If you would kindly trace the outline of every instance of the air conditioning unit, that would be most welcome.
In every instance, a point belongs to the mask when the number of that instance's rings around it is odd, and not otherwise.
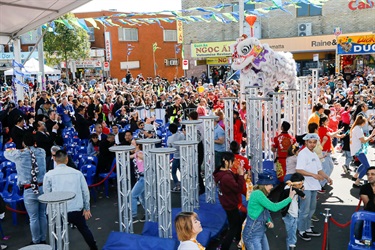
[[[312,34],[312,24],[310,23],[301,23],[299,24],[298,25],[298,36],[311,36]]]

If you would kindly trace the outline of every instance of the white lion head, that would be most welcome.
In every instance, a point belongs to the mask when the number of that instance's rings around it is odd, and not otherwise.
[[[251,38],[253,37],[248,38],[244,35],[243,37],[239,38],[238,38],[236,43],[231,45],[232,57],[233,58],[232,67],[235,70],[244,69],[245,71],[247,67],[250,67],[253,61],[258,55],[262,50],[263,48],[260,42],[255,38]]]

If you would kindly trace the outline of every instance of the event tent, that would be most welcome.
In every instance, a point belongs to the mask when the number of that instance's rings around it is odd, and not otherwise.
[[[36,59],[32,58],[25,63],[24,68],[22,68],[22,73],[28,75],[26,74],[32,75],[36,75],[40,72],[39,63]],[[44,72],[46,75],[50,75],[52,74],[56,75],[60,75],[62,71],[54,69],[46,65],[44,65]],[[4,72],[4,75],[13,75],[13,69],[9,69]]]

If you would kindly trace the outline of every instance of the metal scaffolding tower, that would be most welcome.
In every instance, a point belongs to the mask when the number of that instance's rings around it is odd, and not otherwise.
[[[160,139],[141,139],[136,142],[143,145],[144,165],[145,190],[145,209],[146,221],[150,221],[155,222],[157,221],[157,216],[158,212],[157,207],[157,195],[156,172],[155,165],[153,155],[149,151],[154,148],[155,148],[155,144],[162,142]]]
[[[72,192],[52,192],[40,195],[38,198],[41,203],[47,203],[48,222],[49,230],[49,243],[53,250],[69,250],[69,231],[67,211],[67,201],[71,200],[77,195]]]
[[[210,116],[203,116],[199,118],[203,120],[204,126],[204,148],[205,156],[204,154],[205,174],[205,195],[207,203],[215,203],[216,197],[216,187],[215,182],[213,178],[213,173],[215,169],[215,165],[214,144],[214,121],[219,117],[212,115]]]
[[[309,99],[308,95],[309,89],[308,78],[304,77],[300,77],[299,80],[299,89],[297,99],[297,113],[296,118],[297,130],[297,135],[301,135],[306,133],[307,131],[307,126],[309,115],[311,114],[311,110],[309,107],[308,99]],[[313,89],[318,87],[313,85]],[[313,72],[315,71],[314,69]]]
[[[225,134],[225,142],[226,150],[229,151],[230,149],[230,144],[233,140],[234,139],[233,128],[233,114],[234,106],[236,102],[239,99],[236,97],[226,97],[220,99],[224,101],[224,114]]]
[[[158,215],[158,221],[159,237],[164,238],[172,238],[172,226],[171,222],[172,220],[171,201],[170,178],[170,169],[169,165],[170,159],[170,154],[174,153],[177,150],[173,148],[154,148],[149,151],[152,156],[153,154],[155,165],[156,173],[157,193]]]
[[[181,185],[181,210],[184,212],[193,212],[195,207],[196,202],[195,197],[197,179],[195,179],[194,172],[193,157],[190,156],[194,154],[194,149],[197,145],[199,141],[175,141],[175,145],[179,146],[180,151],[180,155]]]
[[[116,156],[116,164],[117,182],[118,198],[119,220],[119,231],[122,232],[133,233],[132,209],[131,208],[131,184],[130,161],[130,151],[132,151],[136,148],[133,146],[114,146],[109,148],[109,151],[115,152]]]
[[[251,165],[253,166],[254,152],[255,143],[253,143],[255,139],[254,138],[254,128],[250,125],[254,123],[254,120],[252,120],[254,117],[255,107],[250,104],[252,104],[249,100],[249,98],[256,97],[258,96],[258,86],[248,86],[244,88],[246,89],[246,91],[245,95],[246,105],[246,131],[247,139],[246,156],[250,158]]]
[[[297,97],[298,93],[297,89],[287,89],[285,90],[284,109],[284,120],[289,122],[291,125],[291,127],[289,131],[292,135],[296,137],[297,133],[297,108],[298,110],[297,101]]]

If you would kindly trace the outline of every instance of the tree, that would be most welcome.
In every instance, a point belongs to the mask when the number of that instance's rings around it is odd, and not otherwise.
[[[46,53],[47,64],[60,64],[61,62],[65,62],[66,68],[66,76],[67,82],[69,82],[68,69],[68,65],[69,60],[74,60],[85,59],[89,57],[90,47],[89,36],[83,28],[75,26],[74,27],[70,24],[69,20],[75,19],[75,15],[68,13],[59,18],[54,21],[54,28],[51,32],[47,32],[44,37],[44,50]]]

